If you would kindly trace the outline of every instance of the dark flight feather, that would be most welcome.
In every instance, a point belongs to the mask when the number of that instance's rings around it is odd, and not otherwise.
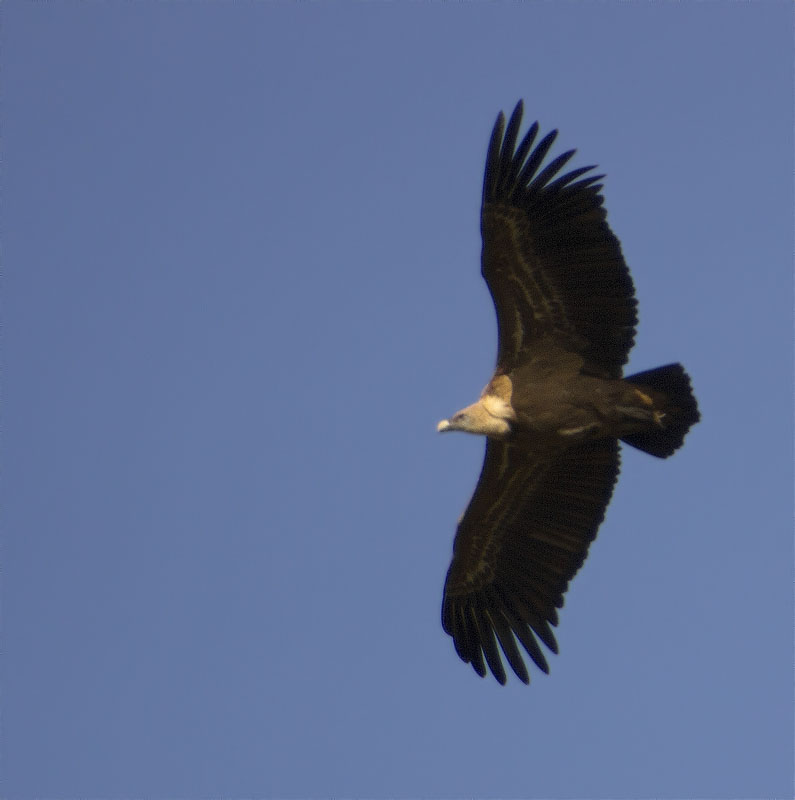
[[[516,668],[517,652],[514,644],[505,645],[509,632],[515,636],[540,669],[549,670],[535,635],[554,653],[558,647],[549,625],[557,625],[557,608],[563,605],[563,594],[582,563],[605,513],[619,469],[618,443],[608,439],[588,442],[553,460],[540,459],[515,444],[489,440],[483,470],[474,495],[458,529],[454,545],[454,557],[446,579],[442,617],[443,628],[454,638],[460,658],[473,664],[479,675],[486,662],[501,684],[506,680],[501,666],[494,670],[498,657],[494,635],[513,670],[524,683],[530,680],[525,670]],[[473,619],[464,631],[457,619]],[[503,480],[504,473],[513,479]]]
[[[504,117],[498,117],[488,151],[481,222],[483,238],[482,271],[497,308],[499,334],[498,369],[507,373],[521,358],[529,341],[550,334],[584,357],[590,373],[608,377],[619,377],[633,342],[637,320],[634,288],[617,240],[606,223],[598,175],[576,181],[593,167],[580,168],[556,178],[557,174],[576,152],[567,150],[538,172],[557,135],[555,131],[545,136],[532,151],[537,123],[513,154],[523,109],[521,101],[513,112],[503,139]],[[614,311],[601,315],[597,325],[583,320],[584,299],[613,299]],[[586,291],[572,276],[581,277],[586,266],[589,279]]]

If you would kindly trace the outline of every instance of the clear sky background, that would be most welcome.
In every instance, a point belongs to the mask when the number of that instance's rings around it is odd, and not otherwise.
[[[2,795],[9,798],[64,797],[791,797],[793,771],[792,313],[793,197],[792,5],[788,3],[129,3],[5,2],[2,6],[2,241],[3,281]],[[456,521],[477,482],[484,442],[473,437],[436,435],[435,422],[474,400],[494,367],[496,330],[493,308],[479,273],[479,202],[487,142],[496,114],[526,101],[526,121],[562,131],[555,152],[577,146],[573,167],[597,163],[606,174],[606,204],[638,289],[640,324],[631,371],[681,359],[692,375],[704,420],[668,462],[625,450],[622,477],[589,559],[567,594],[549,677],[533,670],[531,686],[480,679],[458,659],[438,617]]]

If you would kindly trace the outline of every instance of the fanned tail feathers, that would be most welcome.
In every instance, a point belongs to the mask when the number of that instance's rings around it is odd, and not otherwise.
[[[623,437],[623,441],[647,453],[660,458],[666,458],[674,453],[683,443],[685,436],[692,425],[699,421],[700,415],[689,377],[681,364],[675,363],[629,376],[625,380],[641,389],[646,389],[665,397],[659,410],[664,413],[660,425],[650,430]]]

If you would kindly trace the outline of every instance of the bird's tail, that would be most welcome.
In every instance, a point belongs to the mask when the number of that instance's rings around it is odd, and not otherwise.
[[[651,429],[622,437],[623,441],[647,453],[660,458],[665,458],[671,455],[681,446],[688,431],[700,418],[697,403],[692,391],[690,379],[681,364],[675,363],[629,376],[625,380],[642,391],[647,389],[654,400],[655,411],[661,412],[659,422]]]

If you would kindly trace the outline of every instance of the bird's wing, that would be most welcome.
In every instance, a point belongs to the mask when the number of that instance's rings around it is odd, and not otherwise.
[[[489,439],[479,483],[456,532],[453,556],[444,588],[442,625],[453,638],[457,654],[483,677],[486,673],[486,663],[501,684],[506,678],[497,642],[517,676],[525,683],[530,681],[516,639],[544,673],[549,668],[536,636],[554,653],[558,647],[549,625],[556,625],[567,585],[582,564],[604,516],[619,470],[618,443],[614,440],[595,440],[542,459],[513,442]]]
[[[509,373],[533,340],[551,336],[568,350],[582,354],[588,370],[604,377],[619,377],[633,342],[637,319],[634,289],[618,240],[607,225],[599,176],[580,177],[594,168],[583,167],[555,177],[576,151],[570,150],[540,168],[558,132],[553,130],[532,149],[539,127],[535,122],[516,148],[523,108],[520,100],[506,128],[503,113],[498,116],[489,145],[484,180],[481,228],[483,242],[482,271],[494,301],[498,320],[498,369]]]

